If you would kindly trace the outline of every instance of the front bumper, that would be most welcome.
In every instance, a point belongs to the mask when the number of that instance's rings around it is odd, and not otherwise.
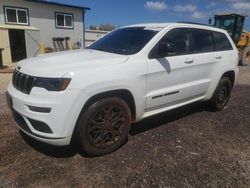
[[[8,101],[13,112],[13,116],[16,123],[19,128],[25,133],[31,137],[42,142],[54,145],[61,146],[70,144],[73,131],[82,108],[87,99],[87,95],[80,90],[76,89],[70,89],[60,92],[49,92],[43,89],[39,88],[33,88],[30,95],[25,94],[15,89],[12,84],[9,84],[7,91],[10,98]],[[37,111],[37,109],[49,109],[51,110],[41,112]]]

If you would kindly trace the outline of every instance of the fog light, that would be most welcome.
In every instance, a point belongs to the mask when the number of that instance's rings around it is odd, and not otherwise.
[[[34,129],[40,132],[48,133],[52,134],[50,133],[54,133],[52,131],[46,123],[39,121],[31,119],[28,118],[28,119],[30,123]]]

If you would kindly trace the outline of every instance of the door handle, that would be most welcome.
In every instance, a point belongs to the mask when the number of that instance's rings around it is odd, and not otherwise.
[[[214,57],[217,59],[222,59],[222,56],[216,56],[218,57]]]
[[[185,61],[186,64],[190,64],[194,62],[194,60],[188,60],[190,61]]]

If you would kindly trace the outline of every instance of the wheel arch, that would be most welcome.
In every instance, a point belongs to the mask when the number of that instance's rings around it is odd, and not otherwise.
[[[82,108],[81,112],[79,116],[91,105],[99,100],[104,99],[102,98],[113,97],[117,97],[123,99],[128,105],[130,109],[131,113],[132,120],[133,122],[136,118],[136,109],[134,97],[130,91],[126,89],[119,89],[117,90],[113,90],[100,93],[94,95],[89,98]]]
[[[223,74],[221,78],[226,77],[228,77],[230,80],[233,87],[235,83],[235,73],[232,69],[231,71],[228,71]]]

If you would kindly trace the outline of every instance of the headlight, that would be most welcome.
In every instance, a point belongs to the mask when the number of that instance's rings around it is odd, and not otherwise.
[[[70,78],[36,78],[35,82],[34,83],[33,87],[38,87],[43,88],[49,91],[62,91],[66,89],[69,84],[71,80]]]

